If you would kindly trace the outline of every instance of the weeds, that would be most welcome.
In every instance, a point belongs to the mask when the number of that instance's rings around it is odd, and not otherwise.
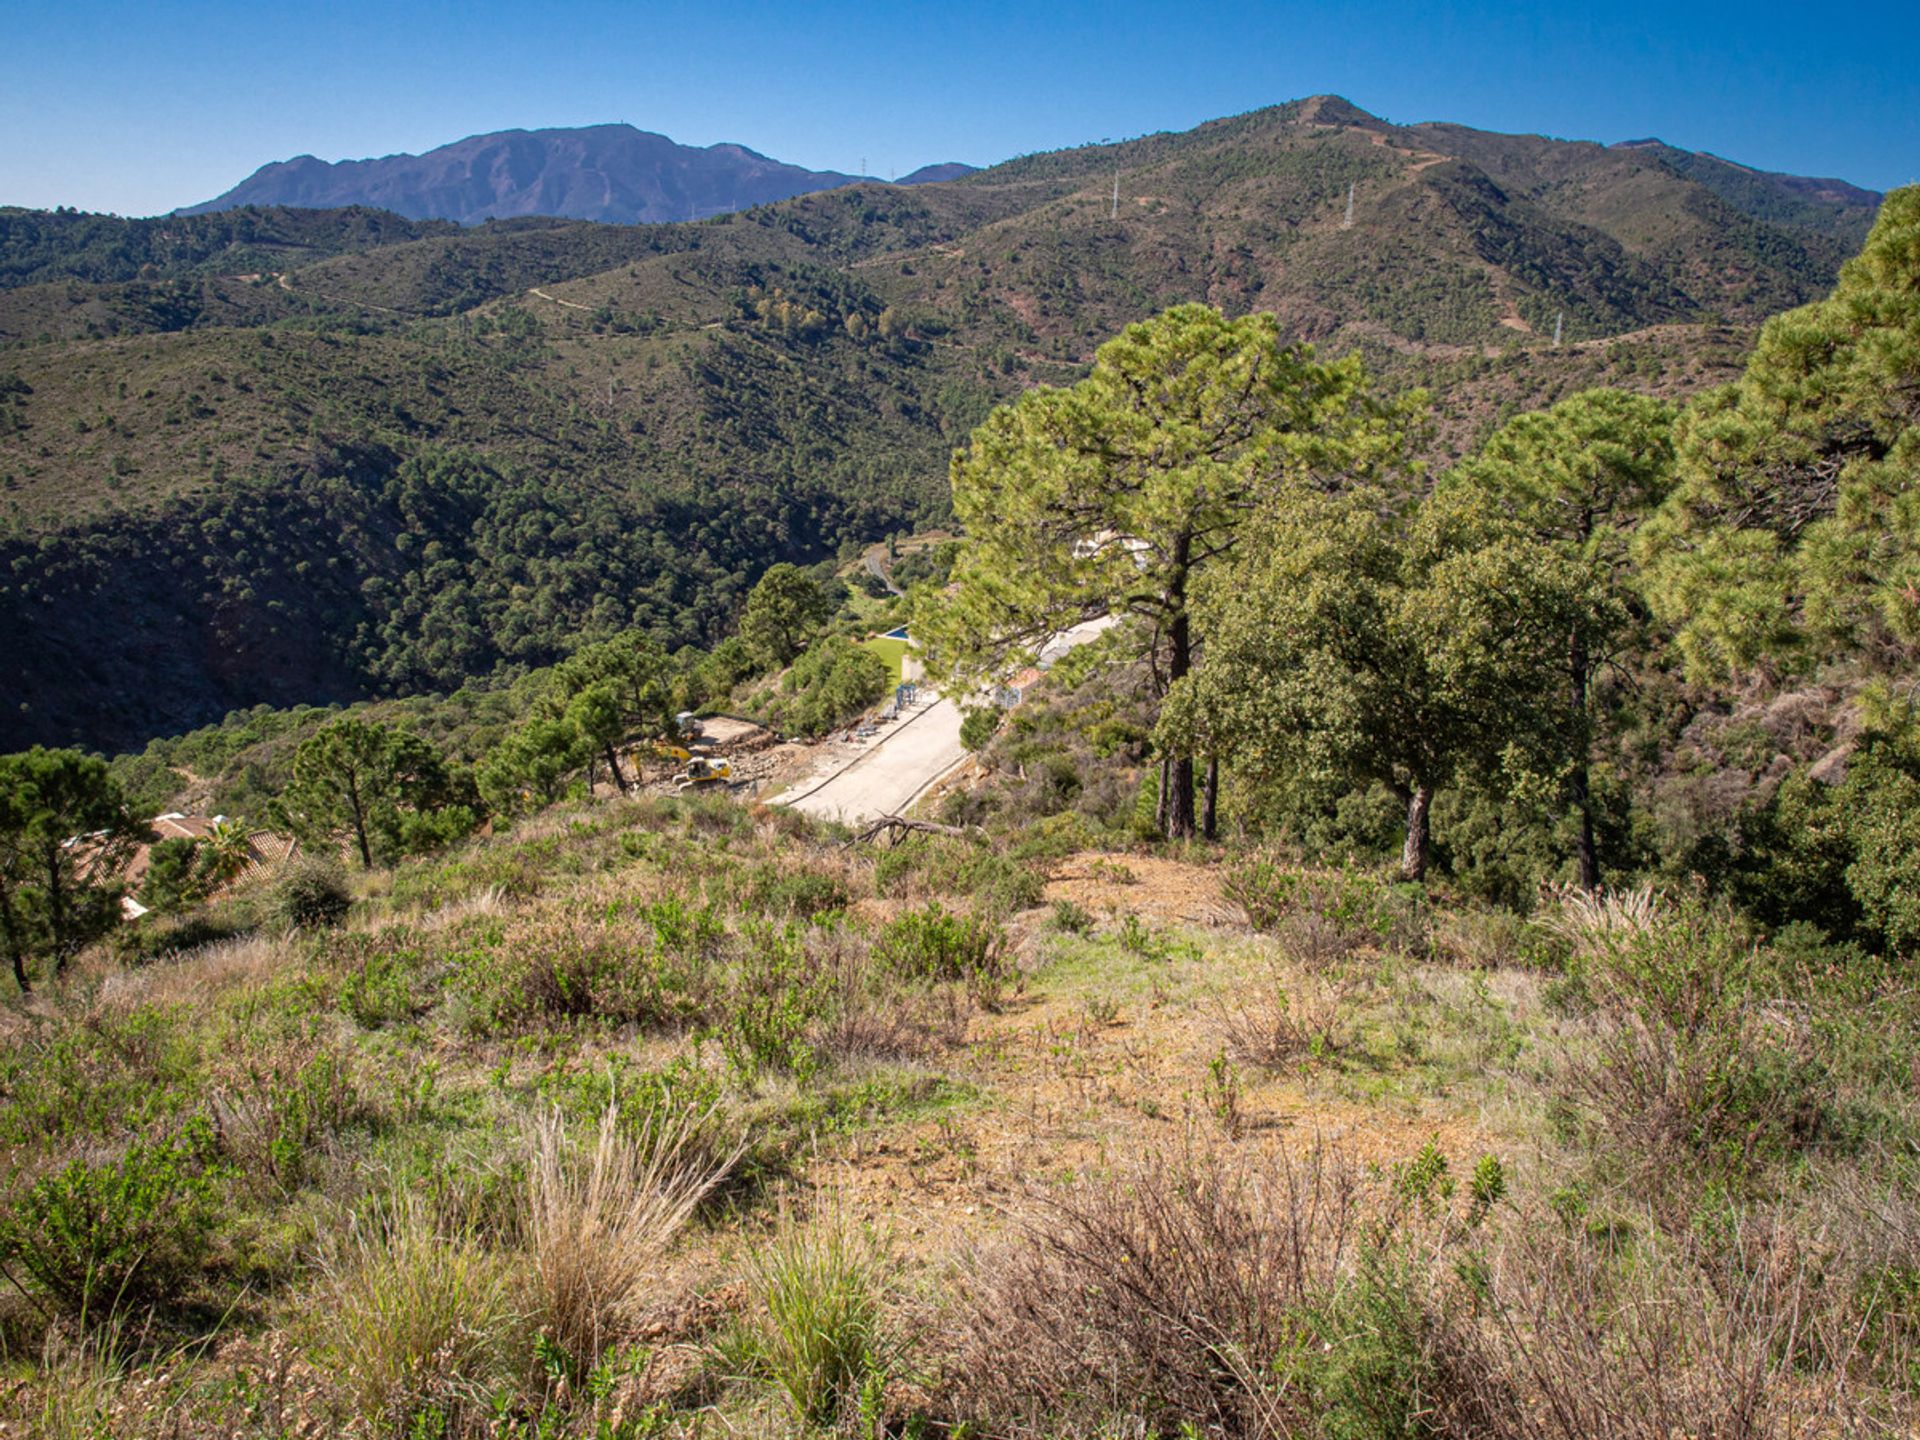
[[[893,1269],[878,1238],[837,1215],[808,1227],[785,1230],[749,1261],[750,1317],[745,1334],[747,1352],[757,1372],[771,1380],[786,1400],[793,1418],[803,1426],[827,1428],[847,1416],[891,1373],[901,1348],[886,1326],[882,1300]]]
[[[1353,1034],[1352,1005],[1365,987],[1364,974],[1352,966],[1326,967],[1289,976],[1277,959],[1269,956],[1252,986],[1216,1003],[1218,1024],[1232,1052],[1248,1062],[1275,1071],[1305,1062],[1325,1063],[1351,1044]]]
[[[547,1110],[533,1126],[527,1172],[527,1243],[532,1262],[536,1315],[544,1338],[576,1383],[600,1363],[672,1238],[731,1167],[739,1149],[716,1162],[704,1141],[709,1116],[687,1114],[634,1133],[621,1126],[618,1107],[608,1106],[587,1143],[573,1142],[558,1111]]]
[[[379,1431],[408,1433],[419,1416],[438,1417],[439,1433],[463,1433],[478,1426],[490,1390],[523,1351],[523,1324],[514,1304],[512,1275],[503,1258],[489,1251],[471,1229],[439,1225],[422,1202],[404,1193],[357,1217],[333,1253],[323,1259],[324,1294],[310,1314],[316,1348],[356,1415]]]

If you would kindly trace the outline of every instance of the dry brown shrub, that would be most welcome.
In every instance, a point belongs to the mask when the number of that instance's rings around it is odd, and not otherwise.
[[[970,1020],[979,1005],[972,987],[962,983],[909,983],[875,963],[868,938],[856,931],[838,927],[810,932],[805,941],[808,962],[817,969],[832,997],[811,1040],[819,1056],[839,1063],[872,1060],[922,1060],[964,1044]]]
[[[1216,1022],[1229,1048],[1243,1061],[1272,1069],[1328,1058],[1347,1046],[1353,1038],[1352,1005],[1365,988],[1365,976],[1350,966],[1327,966],[1313,971],[1291,972],[1274,957],[1268,955],[1254,984],[1216,1002]]]
[[[681,1114],[637,1135],[622,1132],[615,1107],[609,1107],[586,1144],[572,1141],[557,1109],[542,1115],[533,1128],[528,1172],[526,1242],[531,1256],[538,1318],[549,1339],[581,1374],[592,1368],[631,1317],[669,1242],[738,1159],[739,1148],[714,1159],[706,1114]]]
[[[1334,1284],[1358,1235],[1358,1176],[1350,1167],[1317,1149],[1300,1160],[1225,1152],[1190,1141],[1119,1173],[1032,1196],[1012,1241],[981,1264],[967,1288],[952,1380],[961,1410],[1006,1435],[1058,1435],[1103,1432],[1116,1417],[1131,1416],[1143,1434],[1173,1434],[1189,1423],[1210,1436],[1263,1436],[1300,1433],[1307,1396],[1275,1382],[1271,1363],[1297,1340],[1302,1306]]]
[[[1510,1223],[1492,1252],[1482,1321],[1495,1371],[1489,1378],[1521,1397],[1508,1432],[1518,1437],[1578,1440],[1591,1436],[1660,1440],[1680,1434],[1738,1440],[1794,1435],[1875,1433],[1851,1423],[1870,1414],[1847,1390],[1844,1366],[1804,1365],[1832,1295],[1824,1248],[1768,1216],[1751,1217],[1729,1243],[1712,1249],[1692,1239],[1670,1247],[1636,1246],[1615,1233],[1564,1229],[1546,1216]]]

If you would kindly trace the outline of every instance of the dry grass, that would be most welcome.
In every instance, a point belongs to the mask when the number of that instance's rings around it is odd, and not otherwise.
[[[93,1002],[102,1012],[123,1015],[145,1005],[203,1004],[230,991],[258,989],[284,970],[287,960],[286,942],[281,937],[253,934],[212,943],[138,968],[114,967],[105,971]]]
[[[1545,927],[1566,937],[1580,954],[1590,954],[1655,929],[1669,918],[1660,894],[1650,883],[1633,890],[1589,892],[1572,885],[1551,885],[1544,891],[1541,922]]]
[[[515,1300],[515,1276],[505,1257],[489,1250],[472,1229],[443,1225],[417,1198],[402,1194],[376,1212],[358,1216],[322,1262],[322,1287],[311,1312],[315,1346],[353,1412],[378,1433],[406,1433],[413,1417],[429,1410],[444,1418],[446,1435],[468,1433],[479,1426],[489,1389],[522,1355],[522,1323]]]
[[[1273,1382],[1272,1361],[1293,1346],[1301,1307],[1335,1283],[1359,1234],[1358,1175],[1318,1149],[1296,1162],[1282,1153],[1262,1158],[1206,1146],[1190,1138],[1180,1147],[1150,1155],[1124,1172],[1033,1195],[1012,1242],[981,1264],[966,1294],[952,1382],[962,1410],[1003,1435],[1111,1434],[1111,1425],[1130,1415],[1144,1434],[1173,1434],[1190,1424],[1201,1433],[1229,1437],[1297,1433],[1306,1397]]]
[[[585,1144],[572,1140],[558,1111],[546,1112],[533,1126],[527,1186],[527,1243],[531,1256],[537,1317],[548,1340],[579,1373],[589,1370],[622,1332],[670,1241],[738,1159],[738,1148],[716,1160],[709,1144],[707,1115],[684,1114],[636,1136],[624,1132],[611,1105]]]

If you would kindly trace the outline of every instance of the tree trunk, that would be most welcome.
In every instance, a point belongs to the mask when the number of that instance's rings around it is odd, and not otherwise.
[[[17,922],[10,898],[0,897],[0,935],[4,936],[11,963],[12,970],[22,995],[31,993],[31,985],[26,971],[24,945],[17,928]]]
[[[1581,752],[1569,782],[1572,799],[1578,811],[1579,825],[1576,852],[1580,888],[1590,893],[1599,891],[1601,879],[1596,843],[1590,780],[1588,740],[1585,723],[1588,701],[1590,666],[1583,638],[1576,633],[1572,643],[1570,667],[1575,709],[1581,721],[1580,745]]]
[[[1189,839],[1195,835],[1195,764],[1190,757],[1173,758],[1170,765],[1171,781],[1165,829],[1168,839]]]
[[[1433,793],[1432,786],[1416,785],[1408,800],[1407,829],[1401,865],[1403,878],[1409,881],[1423,881],[1428,864],[1430,849],[1429,811]]]
[[[628,791],[628,783],[619,765],[616,752],[611,741],[605,747],[605,758],[614,783],[620,794],[625,795]]]
[[[1590,893],[1598,892],[1602,883],[1597,852],[1588,766],[1583,759],[1575,767],[1570,780],[1570,787],[1578,815],[1579,826],[1576,842],[1576,856],[1580,888]]]
[[[349,773],[346,794],[356,842],[365,869],[370,871],[373,867],[364,806],[359,790],[358,778]]]
[[[62,971],[69,956],[68,904],[62,880],[59,847],[54,847],[46,852],[47,912],[50,932],[52,973],[57,975]]]
[[[1190,674],[1192,659],[1191,622],[1185,604],[1186,570],[1190,541],[1183,536],[1175,548],[1175,569],[1168,588],[1168,597],[1174,607],[1168,627],[1170,649],[1168,673],[1169,686]],[[1191,757],[1176,757],[1171,764],[1169,777],[1170,793],[1165,795],[1163,834],[1172,839],[1189,839],[1195,834],[1195,767]]]
[[[1204,839],[1212,843],[1217,837],[1217,812],[1219,777],[1219,762],[1217,757],[1209,757],[1202,796],[1201,817],[1201,832]]]

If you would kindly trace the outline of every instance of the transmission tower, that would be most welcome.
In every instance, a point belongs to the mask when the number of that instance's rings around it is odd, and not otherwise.
[[[1355,184],[1350,183],[1344,218],[1342,224],[1342,229],[1351,229],[1354,222]]]
[[[1116,169],[1113,186],[1110,218],[1117,220],[1118,205],[1120,185],[1120,171]]]
[[[1554,348],[1559,348],[1562,338],[1563,311],[1557,311],[1554,330],[1553,343]]]

